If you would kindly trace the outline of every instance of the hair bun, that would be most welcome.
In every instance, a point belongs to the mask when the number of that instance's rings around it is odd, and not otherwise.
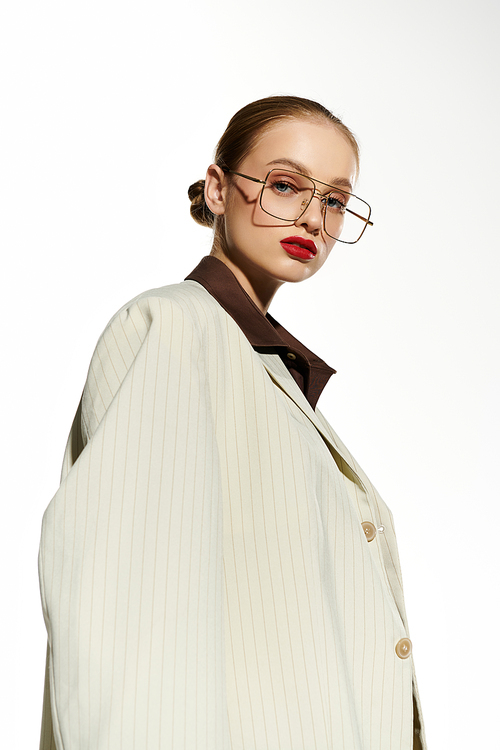
[[[191,202],[190,211],[192,218],[198,223],[203,226],[213,227],[214,221],[214,216],[208,207],[205,200],[204,194],[205,180],[198,180],[189,187],[188,192],[188,196]]]

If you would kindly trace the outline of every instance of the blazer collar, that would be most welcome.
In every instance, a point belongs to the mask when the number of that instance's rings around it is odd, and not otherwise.
[[[264,316],[240,284],[230,269],[221,261],[213,256],[205,256],[185,280],[195,281],[203,286],[217,301],[236,322],[253,347],[259,352],[278,353],[284,361],[288,363],[288,367],[299,371],[303,379],[303,390],[310,404],[314,408],[328,380],[336,371],[294,337],[269,314]]]
[[[290,375],[279,355],[262,352],[257,352],[265,368],[273,380],[294,402],[310,420],[322,436],[335,458],[340,457],[352,474],[351,478],[366,492],[366,488],[359,475],[351,456],[346,451],[343,446],[336,441],[333,432],[326,429],[309,403],[295,381]]]

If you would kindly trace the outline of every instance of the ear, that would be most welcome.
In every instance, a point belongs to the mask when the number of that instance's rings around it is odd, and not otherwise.
[[[220,167],[215,164],[211,164],[207,171],[205,181],[205,200],[211,212],[216,215],[224,215],[226,204],[227,184],[226,175]]]

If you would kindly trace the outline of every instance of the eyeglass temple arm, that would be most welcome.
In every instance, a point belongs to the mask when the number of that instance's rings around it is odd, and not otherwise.
[[[265,185],[266,184],[266,180],[262,180],[248,176],[238,172],[232,170],[226,169],[223,168],[223,171],[232,174],[239,176],[257,183],[263,184]]]
[[[373,222],[364,218],[364,217],[358,214],[347,207],[344,209],[361,220],[365,222],[366,226],[367,225],[373,226]]]

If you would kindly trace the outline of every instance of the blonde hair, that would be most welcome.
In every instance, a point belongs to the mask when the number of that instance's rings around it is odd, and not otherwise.
[[[277,122],[286,119],[297,119],[312,118],[332,124],[345,138],[352,148],[355,158],[357,171],[359,171],[359,145],[352,131],[337,117],[322,105],[315,101],[299,97],[283,95],[267,97],[248,104],[239,110],[231,119],[217,145],[214,159],[214,163],[223,169],[236,171],[247,155],[251,152],[260,136]],[[191,185],[188,190],[188,195],[191,202],[190,213],[194,220],[201,225],[215,228],[214,246],[222,241],[222,217],[215,217],[206,204],[204,194],[205,180],[199,180]]]

